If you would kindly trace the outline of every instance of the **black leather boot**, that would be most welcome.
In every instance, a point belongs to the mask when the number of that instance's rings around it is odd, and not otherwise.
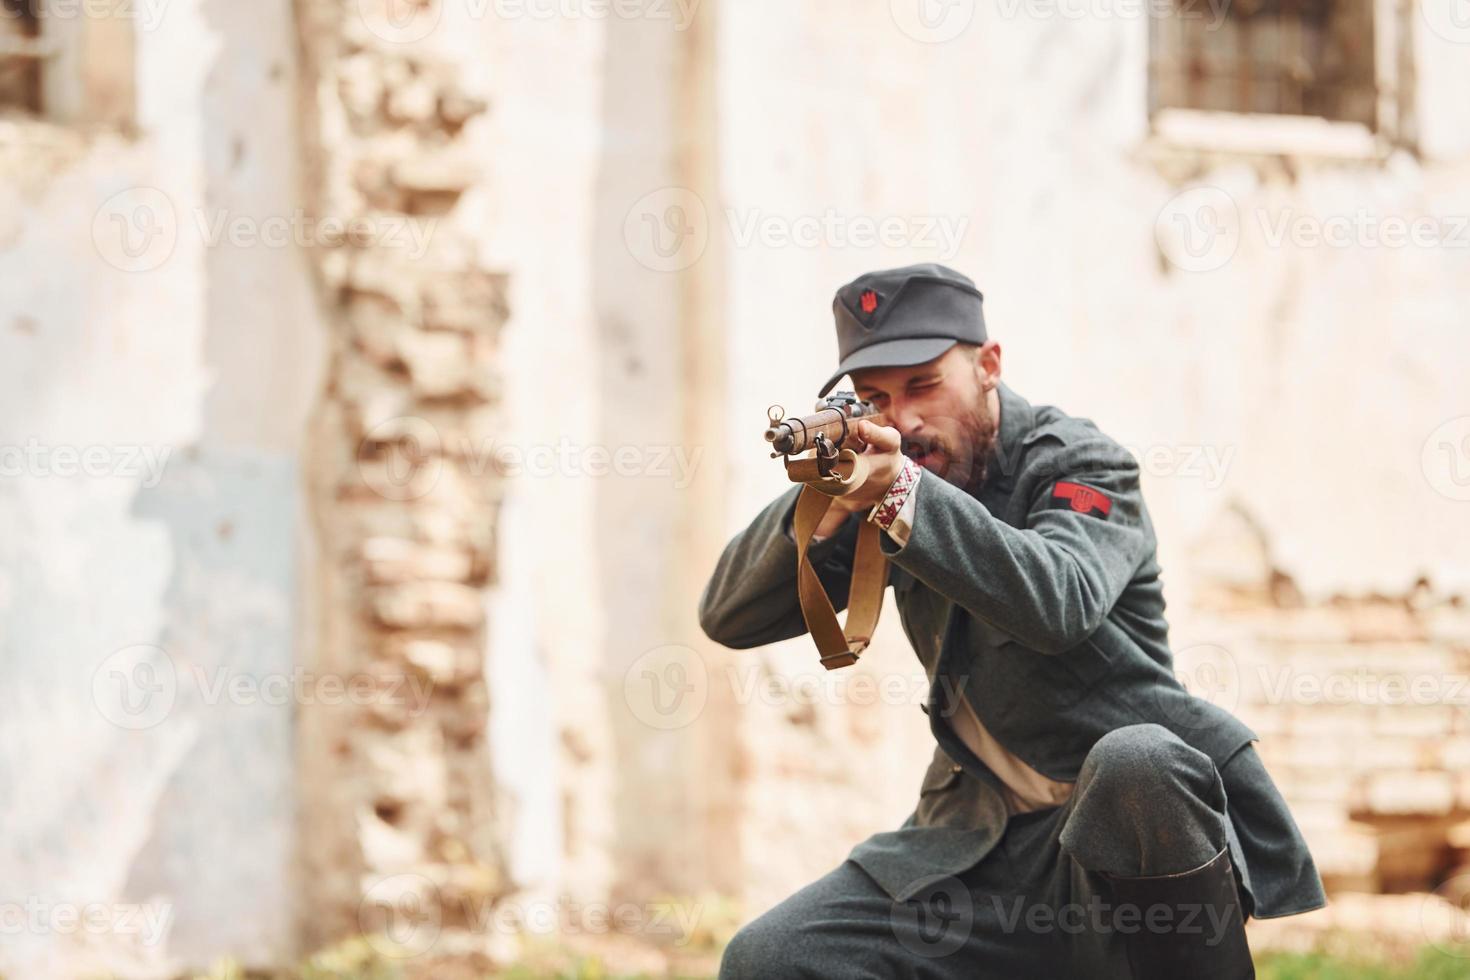
[[[1174,875],[1139,877],[1110,877],[1116,903],[1113,927],[1123,935],[1134,977],[1140,980],[1253,980],[1255,973],[1244,928],[1244,915],[1228,848],[1205,865],[1192,871]]]

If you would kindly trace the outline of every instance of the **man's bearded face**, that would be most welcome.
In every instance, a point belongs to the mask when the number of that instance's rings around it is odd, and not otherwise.
[[[958,344],[935,360],[909,367],[864,369],[852,374],[859,397],[872,402],[882,415],[877,421],[897,429],[902,437],[902,452],[934,474],[963,489],[977,491],[984,481],[992,458],[998,431],[998,421],[989,410],[976,348]]]

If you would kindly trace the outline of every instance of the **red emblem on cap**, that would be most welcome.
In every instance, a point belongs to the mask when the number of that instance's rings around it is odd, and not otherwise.
[[[876,292],[872,290],[867,290],[861,294],[860,301],[861,308],[864,313],[870,315],[875,312],[879,304],[879,298]]]
[[[1072,510],[1085,514],[1097,509],[1104,518],[1109,515],[1111,508],[1111,500],[1099,491],[1079,484],[1068,482],[1059,482],[1054,486],[1053,497],[1067,500]]]

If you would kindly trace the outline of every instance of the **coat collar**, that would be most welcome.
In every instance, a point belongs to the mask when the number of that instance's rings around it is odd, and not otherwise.
[[[1022,440],[1035,428],[1035,411],[1029,402],[1011,389],[1003,382],[998,382],[997,391],[999,399],[999,435],[991,457],[990,468],[981,491],[1009,492],[1013,487],[1021,456]]]

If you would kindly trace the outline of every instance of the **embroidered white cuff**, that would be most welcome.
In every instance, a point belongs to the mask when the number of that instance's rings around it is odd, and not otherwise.
[[[887,532],[892,539],[901,546],[906,545],[913,525],[917,497],[915,492],[924,468],[905,457],[902,468],[882,500],[871,512],[868,519]]]

